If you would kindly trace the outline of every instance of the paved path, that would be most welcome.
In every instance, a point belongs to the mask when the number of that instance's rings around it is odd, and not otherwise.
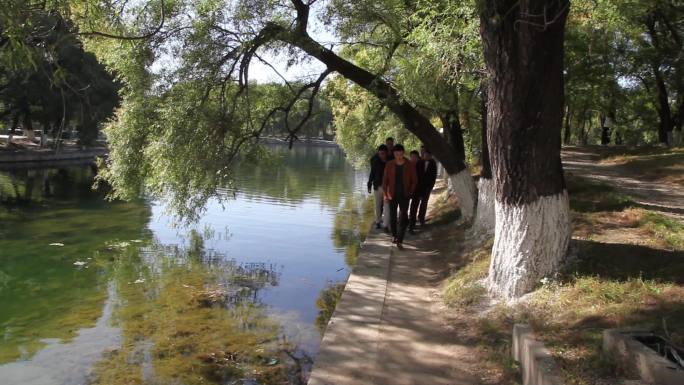
[[[681,186],[671,183],[659,183],[640,179],[639,173],[625,165],[615,164],[600,164],[600,156],[588,149],[576,148],[562,150],[562,158],[565,171],[612,185],[619,192],[632,197],[639,206],[670,216],[684,222],[684,190]]]
[[[477,377],[471,374],[475,347],[458,341],[458,334],[449,329],[442,317],[441,300],[438,296],[438,284],[444,276],[446,262],[439,252],[426,250],[428,234],[407,239],[403,251],[391,245],[388,235],[372,231],[367,238],[353,272],[349,279],[343,295],[328,326],[308,385],[404,385],[452,385],[479,384]]]

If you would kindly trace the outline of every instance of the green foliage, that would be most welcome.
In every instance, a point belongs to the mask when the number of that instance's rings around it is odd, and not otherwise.
[[[664,81],[673,119],[680,119],[676,112],[680,105],[684,105],[684,68],[680,56],[684,31],[681,21],[684,9],[681,5],[669,0],[649,0],[595,1],[573,1],[566,36],[566,98],[570,113],[570,125],[572,132],[568,139],[572,142],[584,144],[599,144],[601,119],[609,115],[613,122],[613,140],[621,140],[624,144],[638,145],[658,142],[657,130],[659,123],[658,87],[654,67]],[[648,24],[654,20],[655,37],[650,36]]]
[[[370,95],[359,87],[351,84],[343,78],[338,76],[331,80],[326,87],[326,93],[331,105],[334,117],[335,137],[336,142],[344,149],[353,163],[358,166],[367,166],[369,158],[374,152],[378,145],[383,144],[387,137],[393,137],[396,143],[402,143],[408,150],[419,149],[420,143],[418,139],[404,128],[400,121],[380,104],[374,96]]]
[[[447,116],[455,116],[463,127],[468,161],[477,161],[480,146],[482,59],[479,45],[478,18],[473,2],[444,2],[409,4],[394,1],[372,2],[355,2],[335,1],[328,9],[328,17],[333,21],[342,38],[354,41],[339,50],[342,56],[366,68],[391,82],[407,100],[432,119],[435,126],[442,126]],[[393,136],[413,148],[418,148],[419,144],[402,126],[400,122],[373,97],[365,94],[359,87],[350,84],[343,79],[339,78],[328,84],[327,90],[333,104],[337,140],[357,163],[365,162],[377,145],[383,142],[385,137]]]
[[[64,129],[65,124],[75,123],[81,144],[91,144],[97,137],[100,123],[111,116],[119,101],[118,92],[119,86],[92,53],[85,52],[77,35],[77,29],[72,22],[57,12],[13,4],[18,7],[16,18],[21,16],[20,23],[1,23],[8,15],[0,15],[0,25],[5,25],[4,29],[0,28],[0,50],[0,61],[6,65],[0,67],[0,118],[9,118],[14,126],[21,121],[24,129],[31,130],[35,121],[41,123],[43,129],[51,132],[56,136]]]

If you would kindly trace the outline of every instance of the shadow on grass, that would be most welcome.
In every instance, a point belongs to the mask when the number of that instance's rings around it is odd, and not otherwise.
[[[612,186],[568,173],[566,177],[571,209],[578,212],[619,211],[629,207],[635,206],[633,199],[626,195],[617,192]]]
[[[604,243],[585,240],[572,240],[572,247],[577,249],[581,257],[568,266],[566,274],[573,274],[577,276],[584,276],[588,275],[597,276],[603,279],[609,279],[623,281],[633,278],[678,284],[684,284],[684,252],[658,249],[637,245]]]

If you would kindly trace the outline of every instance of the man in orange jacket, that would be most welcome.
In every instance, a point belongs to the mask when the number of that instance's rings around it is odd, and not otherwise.
[[[399,249],[403,249],[403,239],[408,223],[409,200],[415,192],[417,185],[416,167],[404,156],[404,148],[400,143],[393,147],[394,159],[386,163],[383,179],[383,189],[385,202],[389,202],[390,225],[393,237],[393,243],[396,243]],[[399,227],[397,230],[397,209],[399,209]]]

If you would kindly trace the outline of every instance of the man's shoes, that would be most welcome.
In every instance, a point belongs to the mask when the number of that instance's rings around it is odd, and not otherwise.
[[[425,220],[421,220],[420,222],[420,226],[423,227],[425,226]]]
[[[397,238],[395,237],[392,238],[392,243],[395,244],[393,243],[397,243]]]
[[[405,249],[403,248],[403,244],[401,242],[397,242],[396,244],[398,249],[401,250]]]
[[[379,230],[381,229],[381,225],[379,221],[377,224],[376,222],[376,229]]]

